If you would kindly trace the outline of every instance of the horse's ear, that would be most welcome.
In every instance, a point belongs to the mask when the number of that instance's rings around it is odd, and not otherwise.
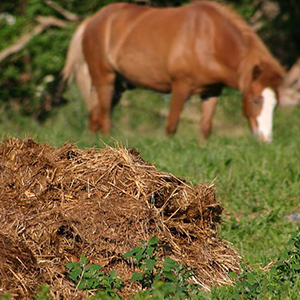
[[[252,74],[252,80],[255,81],[260,75],[262,71],[260,66],[256,65],[253,67]]]

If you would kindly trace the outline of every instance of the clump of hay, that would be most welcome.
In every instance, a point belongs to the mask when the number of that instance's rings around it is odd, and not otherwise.
[[[68,262],[78,262],[82,253],[92,262],[104,266],[105,270],[116,270],[119,277],[130,279],[134,267],[122,255],[141,243],[141,239],[146,240],[155,235],[163,242],[169,245],[167,254],[180,263],[193,268],[196,274],[194,280],[206,289],[213,285],[231,283],[228,273],[238,271],[240,258],[232,247],[218,238],[216,225],[220,220],[222,209],[216,200],[214,187],[210,185],[190,186],[183,180],[158,170],[151,164],[144,160],[136,149],[115,148],[107,147],[100,151],[95,149],[81,150],[68,143],[58,148],[36,143],[32,140],[5,139],[0,146],[0,289],[10,292],[17,297],[27,297],[33,293],[42,282],[51,285],[51,293],[57,298],[72,299],[85,299],[85,292],[78,291],[66,277],[64,265]]]

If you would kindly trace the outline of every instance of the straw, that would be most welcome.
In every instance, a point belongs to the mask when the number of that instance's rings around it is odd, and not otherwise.
[[[16,297],[30,297],[42,282],[50,285],[53,297],[67,299],[86,299],[89,294],[77,290],[75,285],[66,277],[64,265],[68,262],[78,261],[83,252],[90,262],[102,265],[105,271],[116,270],[118,276],[127,280],[124,297],[137,291],[138,286],[129,282],[134,269],[131,263],[123,257],[124,253],[139,245],[142,240],[147,240],[155,235],[170,247],[165,254],[195,271],[194,281],[207,290],[214,286],[232,283],[228,274],[239,270],[240,257],[232,246],[218,237],[217,225],[221,219],[222,208],[217,201],[213,184],[192,186],[182,179],[160,171],[141,157],[137,149],[128,149],[121,147],[106,147],[102,150],[92,149],[81,150],[68,143],[58,148],[52,147],[48,144],[39,144],[30,139],[4,139],[0,145],[0,289],[11,293]]]

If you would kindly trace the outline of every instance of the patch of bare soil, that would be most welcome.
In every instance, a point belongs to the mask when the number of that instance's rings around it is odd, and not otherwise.
[[[128,297],[137,288],[128,282],[135,269],[129,260],[123,257],[124,253],[139,245],[142,239],[146,240],[155,235],[163,242],[169,245],[165,254],[188,267],[192,267],[196,273],[194,280],[205,288],[215,285],[230,283],[228,272],[238,271],[240,258],[236,251],[226,241],[222,241],[218,236],[216,225],[219,221],[222,210],[215,197],[215,191],[212,185],[204,185],[190,186],[183,180],[158,170],[151,164],[144,160],[136,149],[115,148],[107,147],[100,151],[95,149],[80,150],[68,143],[58,148],[46,144],[41,145],[32,140],[4,139],[0,146],[0,292],[9,292],[16,298],[31,297],[41,283],[50,284],[52,295],[57,299],[86,299],[87,293],[78,290],[66,276],[65,264],[69,262],[78,262],[83,252],[90,262],[102,265],[106,271],[114,269],[121,278],[128,280],[123,296]]]

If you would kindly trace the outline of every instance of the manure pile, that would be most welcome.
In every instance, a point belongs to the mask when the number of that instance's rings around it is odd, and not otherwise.
[[[141,157],[136,149],[106,147],[100,151],[93,149],[81,150],[68,143],[56,149],[47,144],[40,145],[32,140],[4,139],[0,146],[0,294],[8,291],[16,298],[30,297],[41,283],[47,283],[51,288],[51,292],[55,299],[86,299],[87,293],[77,290],[73,283],[67,279],[64,265],[69,262],[78,262],[83,252],[90,262],[102,265],[105,271],[115,270],[119,277],[128,280],[123,296],[128,297],[137,287],[130,284],[129,280],[135,268],[129,260],[124,258],[123,254],[140,244],[142,239],[146,240],[155,235],[168,246],[164,253],[187,267],[192,267],[196,274],[195,281],[208,290],[210,286],[231,283],[227,272],[238,271],[240,258],[236,251],[227,243],[218,238],[216,225],[220,220],[222,209],[216,200],[214,187],[210,185],[191,186],[181,179],[160,171]]]

